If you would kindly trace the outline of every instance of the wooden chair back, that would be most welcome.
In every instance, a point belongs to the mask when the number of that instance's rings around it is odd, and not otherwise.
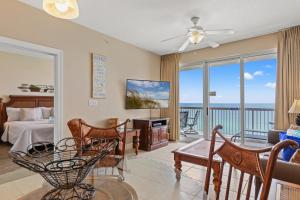
[[[127,119],[125,122],[114,127],[104,128],[97,127],[87,124],[84,120],[80,119],[71,119],[67,124],[72,135],[74,137],[83,139],[83,141],[90,141],[91,138],[111,139],[115,139],[118,140],[118,144],[116,150],[116,155],[120,155],[123,159],[125,156],[125,151],[126,137],[128,122],[131,120]]]
[[[223,172],[225,167],[226,162],[229,166],[227,184],[226,188],[225,199],[233,199],[233,197],[229,198],[229,194],[233,168],[241,173],[240,174],[236,199],[240,199],[242,195],[242,188],[245,175],[246,174],[250,175],[249,176],[248,184],[246,194],[246,199],[250,199],[251,187],[252,189],[253,176],[257,177],[263,182],[262,187],[260,195],[260,200],[267,200],[271,184],[272,178],[272,173],[276,163],[277,157],[279,153],[282,149],[291,145],[292,147],[297,148],[298,144],[291,140],[286,140],[279,143],[274,146],[269,148],[259,149],[250,149],[241,147],[225,138],[219,131],[222,127],[220,124],[213,129],[210,150],[204,189],[204,191],[208,196],[212,164],[214,156],[218,156],[221,160],[221,164],[220,175],[219,180],[221,181],[216,191],[216,199],[218,200],[220,196]],[[265,153],[269,152],[269,159],[265,169],[263,169],[261,164],[260,159],[261,154]],[[215,149],[215,144],[217,137],[224,141],[221,146]]]
[[[68,126],[73,136],[79,138],[87,144],[83,144],[88,146],[88,142],[101,141],[102,146],[109,143],[117,141],[116,148],[112,149],[109,155],[96,164],[93,173],[94,175],[94,171],[101,168],[105,169],[105,175],[108,174],[106,170],[108,168],[112,168],[110,176],[115,176],[113,168],[117,168],[119,172],[118,178],[123,181],[124,177],[123,173],[124,169],[126,137],[128,123],[130,120],[128,119],[123,123],[113,127],[105,128],[96,127],[88,124],[82,119],[73,119],[68,122]]]

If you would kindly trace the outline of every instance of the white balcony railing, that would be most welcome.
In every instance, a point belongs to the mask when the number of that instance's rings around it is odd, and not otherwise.
[[[245,108],[245,119],[244,117],[245,128],[244,132],[248,135],[259,136],[266,138],[267,133],[270,128],[272,128],[274,120],[274,109],[270,108]],[[224,126],[222,132],[228,136],[234,135],[240,132],[240,108],[236,107],[211,107],[208,112],[209,112],[209,127],[211,131],[214,126],[220,124]],[[202,135],[204,125],[203,114],[203,107],[180,107],[180,112],[188,112],[188,117],[193,118],[198,110],[199,116],[195,125],[193,128]]]

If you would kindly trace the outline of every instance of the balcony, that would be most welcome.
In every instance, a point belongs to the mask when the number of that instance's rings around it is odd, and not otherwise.
[[[274,108],[256,108],[246,107],[245,110],[245,116],[244,120],[245,128],[244,133],[245,131],[245,137],[255,139],[261,139],[263,140],[267,138],[267,131],[273,127],[274,117]],[[220,124],[224,126],[222,131],[227,137],[231,137],[236,134],[240,133],[240,108],[236,107],[211,107],[209,110],[209,130],[212,130],[214,126]],[[195,123],[194,130],[197,131],[198,135],[203,135],[204,126],[203,113],[203,107],[180,107],[180,112],[188,112],[188,117],[193,118],[198,110],[199,112],[199,116]],[[182,131],[183,132],[186,128],[183,128]]]

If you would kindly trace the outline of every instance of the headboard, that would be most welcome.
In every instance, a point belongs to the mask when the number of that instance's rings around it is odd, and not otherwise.
[[[10,95],[9,98],[11,100],[7,101],[9,102],[3,103],[1,97],[0,100],[0,133],[2,132],[1,129],[3,129],[4,125],[4,124],[7,120],[6,106],[7,107],[25,108],[44,107],[53,107],[54,105],[54,97],[52,96],[32,96],[14,95]]]

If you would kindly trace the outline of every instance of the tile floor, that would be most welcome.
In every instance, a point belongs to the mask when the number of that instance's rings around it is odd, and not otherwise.
[[[10,158],[9,157],[8,152],[11,147],[12,146],[7,143],[1,143],[0,141],[0,185],[5,183],[19,179],[24,178],[28,176],[35,174],[25,169],[20,167],[12,162]]]
[[[170,143],[168,146],[151,152],[141,152],[137,157],[133,153],[129,153],[126,163],[125,181],[135,189],[138,195],[140,200],[191,200],[202,199],[203,185],[205,178],[206,169],[205,168],[188,163],[183,162],[183,173],[180,181],[176,181],[173,165],[173,155],[171,151],[186,144],[187,143]],[[43,180],[39,175],[34,175],[28,177],[0,185],[0,192],[1,196],[0,199],[11,200],[17,199],[30,192],[41,187]],[[246,188],[247,181],[245,179],[243,188]],[[231,193],[235,193],[233,189]]]

